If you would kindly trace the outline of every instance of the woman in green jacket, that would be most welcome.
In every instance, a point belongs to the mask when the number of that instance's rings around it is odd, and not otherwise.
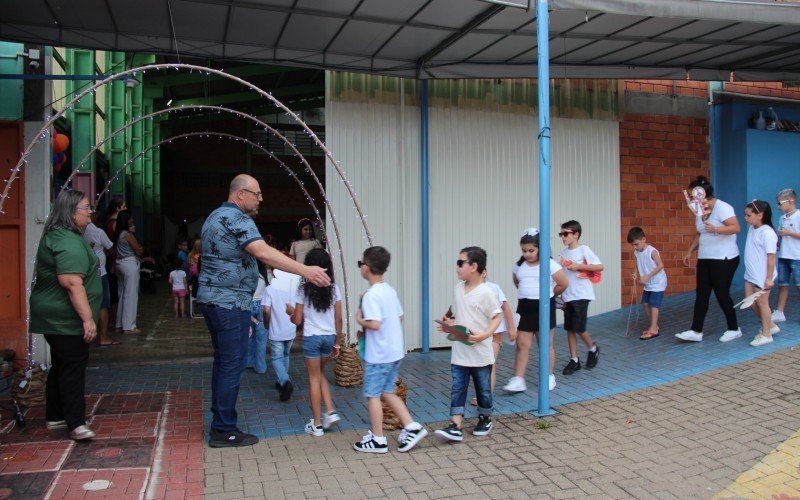
[[[89,350],[88,345],[97,335],[96,323],[102,298],[102,287],[96,255],[81,236],[90,221],[93,208],[82,192],[73,190],[63,192],[56,198],[51,216],[44,228],[44,234],[37,250],[36,279],[30,298],[30,332],[43,334],[50,348],[52,364],[48,374],[46,389],[46,425],[49,430],[68,428],[71,439],[78,440],[92,439],[96,434],[85,424],[85,374]]]

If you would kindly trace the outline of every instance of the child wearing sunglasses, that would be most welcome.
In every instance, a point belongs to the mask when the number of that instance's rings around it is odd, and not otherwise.
[[[601,272],[604,268],[603,264],[590,248],[579,241],[582,234],[582,227],[578,221],[571,220],[562,224],[559,235],[565,245],[560,254],[560,262],[566,271],[569,285],[562,295],[564,302],[564,327],[567,331],[570,356],[570,360],[561,373],[569,375],[581,369],[581,363],[577,351],[577,338],[579,335],[589,349],[586,364],[587,370],[595,367],[599,359],[599,348],[593,340],[587,329],[588,304],[595,299],[594,291],[590,274]]]
[[[399,369],[405,353],[402,324],[404,313],[396,292],[390,285],[384,282],[384,276],[390,262],[390,254],[384,247],[376,246],[365,249],[362,261],[357,261],[360,273],[370,286],[363,296],[355,319],[364,330],[365,340],[363,395],[367,398],[371,429],[361,440],[353,445],[356,451],[368,453],[388,453],[387,439],[383,434],[383,411],[382,402],[392,409],[404,426],[398,439],[400,453],[409,451],[429,433],[421,424],[413,420],[405,403],[395,392]]]
[[[471,377],[475,386],[478,407],[479,420],[473,431],[473,435],[480,436],[487,435],[492,429],[491,413],[493,405],[490,378],[495,359],[492,344],[493,335],[500,324],[502,311],[495,291],[483,281],[483,273],[486,268],[487,258],[486,251],[478,247],[469,247],[462,249],[456,263],[459,282],[456,286],[452,308],[453,317],[445,315],[442,321],[450,325],[458,324],[467,328],[468,338],[464,341],[458,341],[453,344],[451,354],[451,370],[452,378],[450,424],[444,429],[436,430],[435,434],[449,441],[463,441],[462,426],[469,381]],[[441,325],[438,331],[445,331]]]
[[[777,274],[775,266],[775,259],[778,238],[772,225],[772,211],[768,202],[760,200],[754,200],[745,206],[745,220],[750,226],[747,235],[744,254],[745,268],[744,278],[745,282],[745,295],[749,296],[760,291],[765,291],[751,306],[753,310],[760,319],[762,326],[760,331],[750,343],[754,348],[774,342],[772,336],[781,330],[771,321],[771,312],[769,304],[769,290],[773,287]]]
[[[784,189],[777,194],[777,203],[782,215],[777,233],[779,237],[778,261],[777,265],[778,273],[777,284],[779,291],[777,309],[773,312],[772,319],[775,323],[787,320],[784,313],[789,293],[789,288],[793,279],[796,286],[800,289],[800,213],[797,209],[797,193],[792,189]]]

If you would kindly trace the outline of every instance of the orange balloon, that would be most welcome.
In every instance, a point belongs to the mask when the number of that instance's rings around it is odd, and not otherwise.
[[[66,135],[58,133],[53,140],[53,153],[60,153],[65,152],[69,145],[69,139]]]

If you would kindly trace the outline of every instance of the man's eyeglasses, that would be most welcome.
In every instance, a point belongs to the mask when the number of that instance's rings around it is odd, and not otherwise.
[[[572,231],[561,231],[563,232],[559,232],[558,234],[560,237],[564,237],[575,233]]]
[[[471,263],[467,260],[458,259],[456,262],[456,264],[458,268],[462,267],[465,263]]]
[[[365,263],[360,260],[358,260],[357,263],[357,267],[359,268],[365,264]]]
[[[76,209],[85,210],[89,211],[90,212],[94,212],[95,209],[93,205],[84,205],[82,206],[77,206]]]
[[[242,189],[242,190],[252,194],[258,198],[263,199],[262,192],[258,192],[243,188]]]

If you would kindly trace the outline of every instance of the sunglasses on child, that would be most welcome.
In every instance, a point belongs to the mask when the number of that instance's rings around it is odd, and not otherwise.
[[[783,204],[788,203],[789,203],[793,200],[786,199],[784,200],[778,200],[777,203],[778,206],[783,206]]]
[[[561,237],[565,237],[571,234],[574,234],[574,231],[563,231],[558,233],[558,235]]]

